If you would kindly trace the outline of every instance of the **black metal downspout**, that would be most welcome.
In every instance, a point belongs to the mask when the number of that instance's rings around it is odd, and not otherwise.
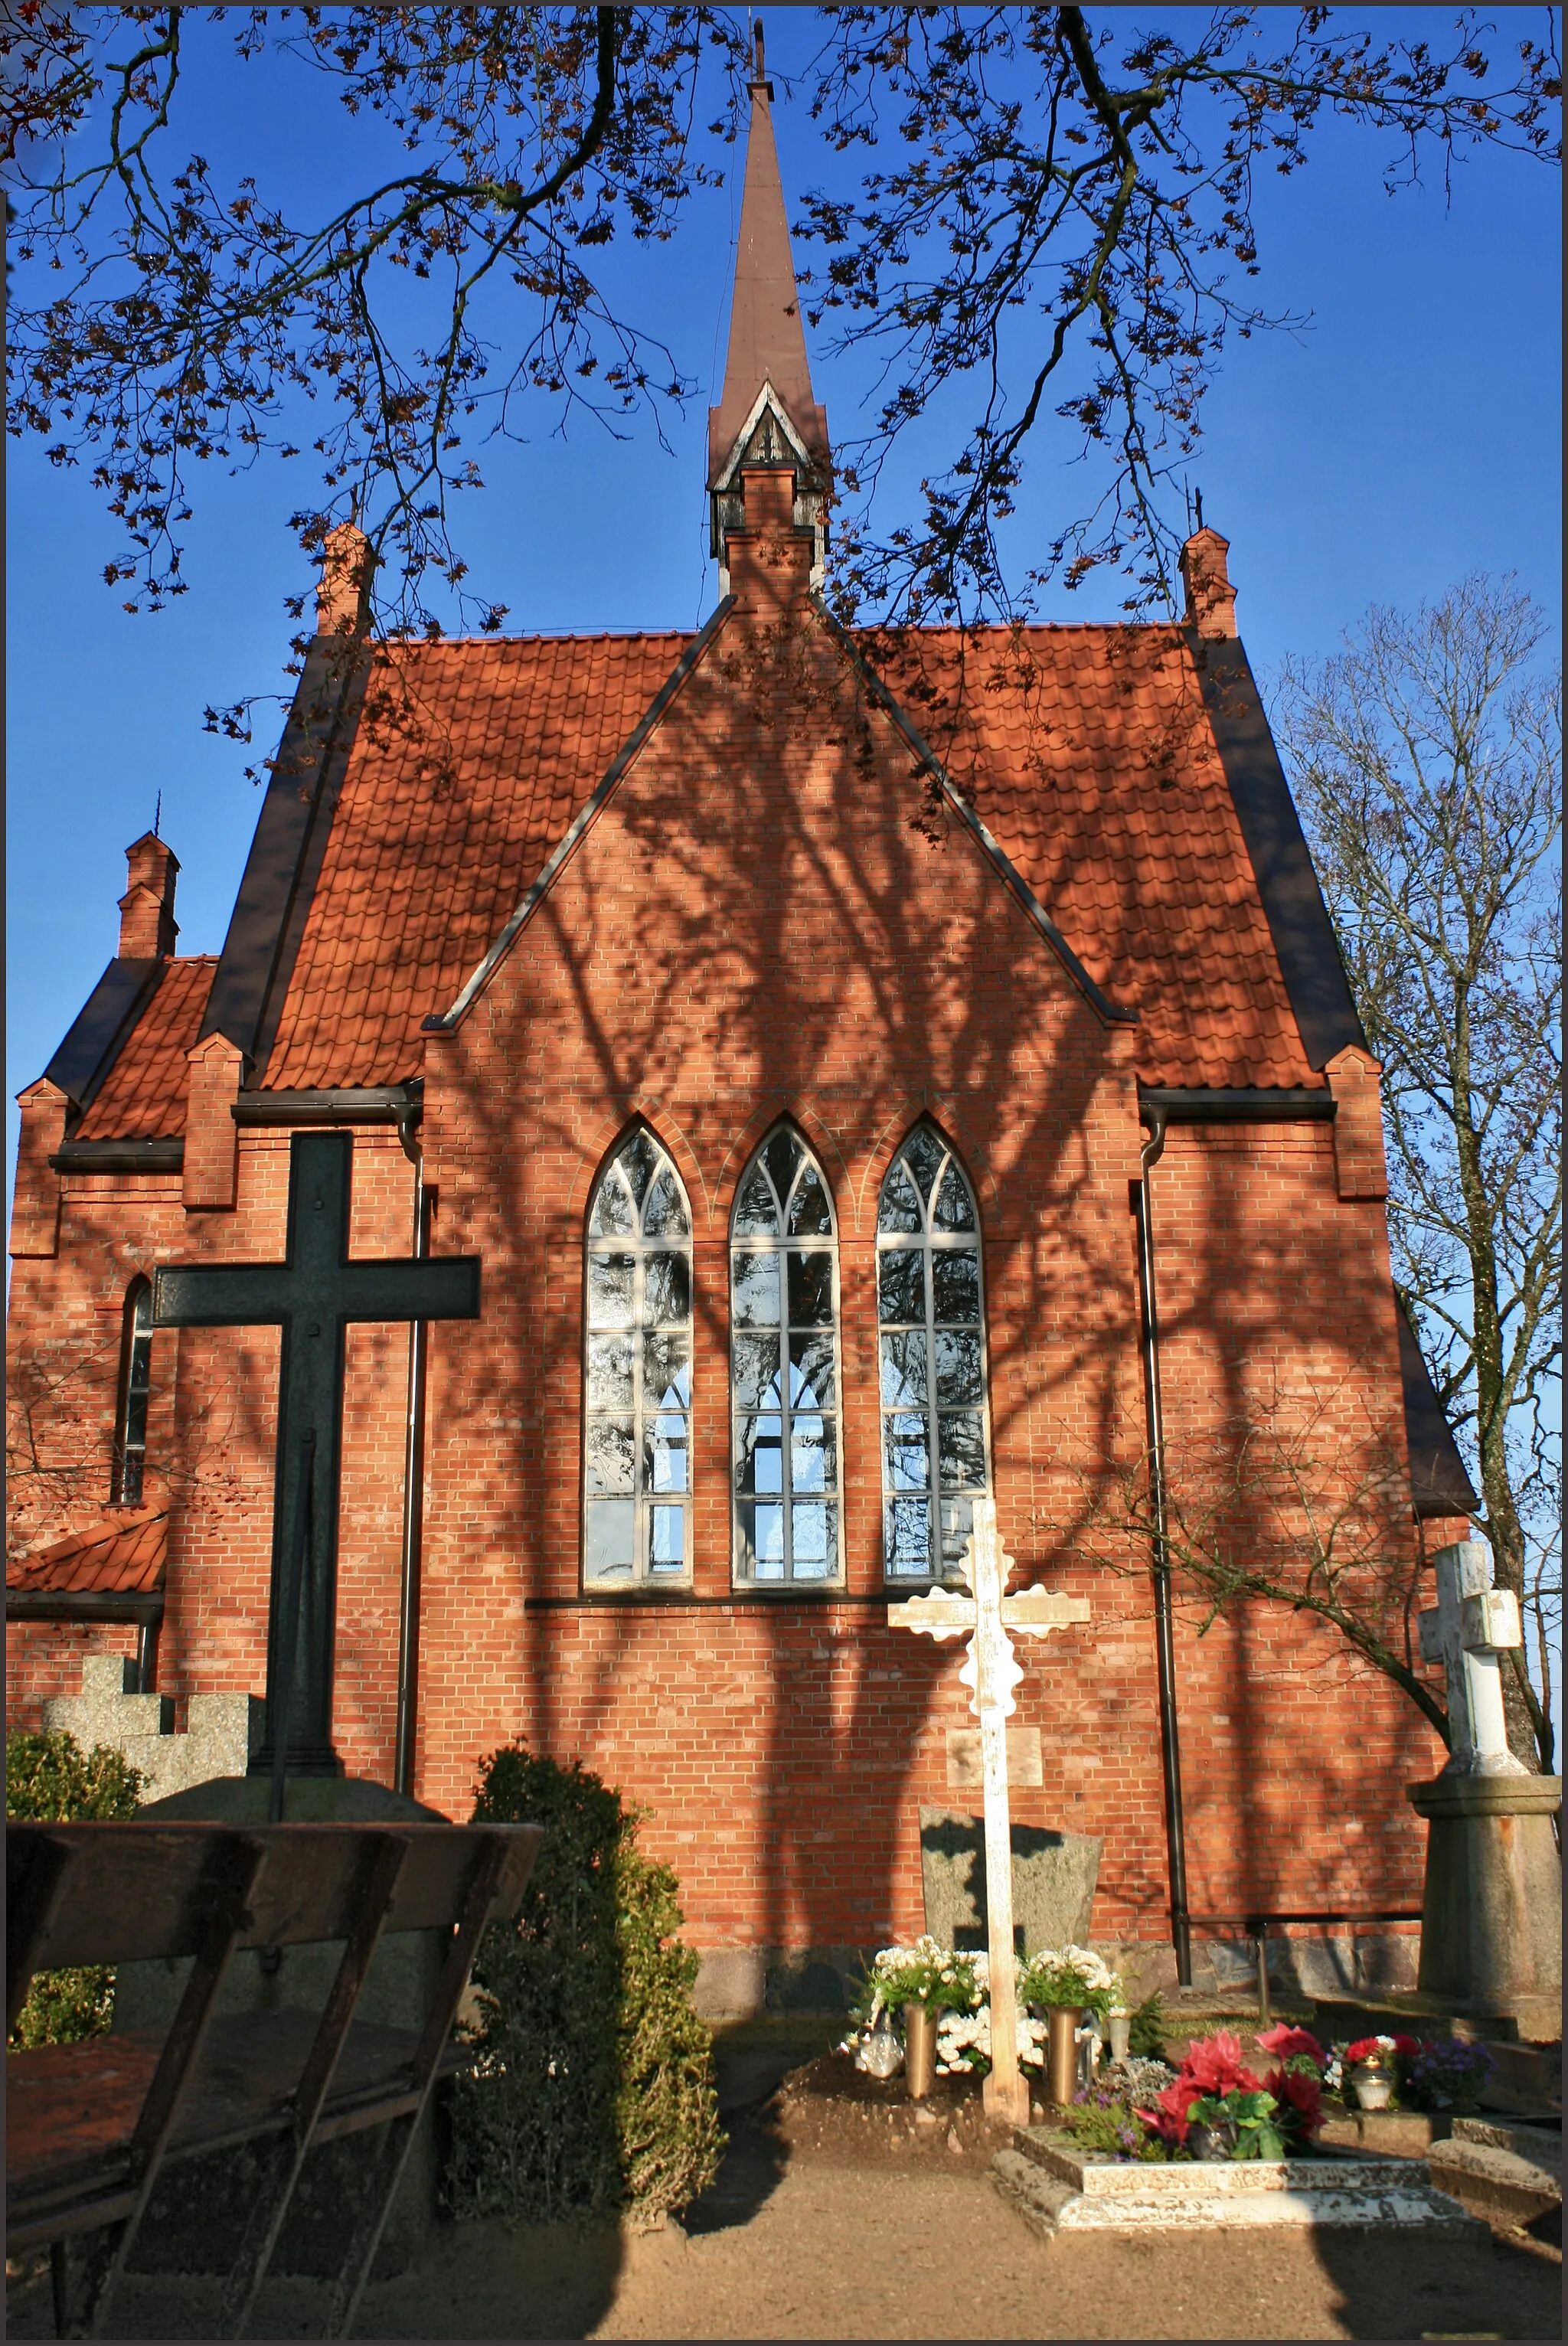
[[[1141,1311],[1141,1343],[1145,1398],[1149,1484],[1153,1514],[1152,1567],[1155,1602],[1158,1688],[1166,1828],[1171,1930],[1180,1986],[1193,1984],[1172,1616],[1169,1555],[1166,1531],[1166,1481],[1150,1175],[1166,1145],[1166,1111],[1145,1106],[1144,1114],[1151,1133],[1140,1154],[1140,1178],[1131,1185],[1131,1201],[1137,1226]]]
[[[404,1502],[401,1562],[400,1642],[394,1774],[397,1791],[412,1798],[415,1760],[423,1523],[427,1322],[417,1319],[410,1323]],[[400,1143],[415,1168],[413,1258],[424,1260],[429,1251],[431,1198],[424,1185],[422,1145],[412,1137],[416,1110],[412,1107],[397,1121]]]

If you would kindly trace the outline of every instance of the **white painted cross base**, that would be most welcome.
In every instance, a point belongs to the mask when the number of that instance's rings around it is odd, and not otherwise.
[[[973,1504],[973,1529],[961,1570],[972,1594],[966,1597],[938,1589],[888,1607],[888,1621],[938,1638],[968,1635],[972,1642],[959,1678],[971,1688],[970,1708],[979,1716],[982,1749],[990,1988],[992,2067],[983,2089],[987,2118],[999,2125],[1027,2125],[1030,2089],[1018,2063],[1006,1720],[1015,1708],[1013,1690],[1023,1677],[1007,1634],[1009,1628],[1037,1637],[1066,1624],[1089,1620],[1089,1602],[1032,1587],[1009,1597],[1003,1593],[1013,1565],[997,1538],[994,1501],[978,1498]]]

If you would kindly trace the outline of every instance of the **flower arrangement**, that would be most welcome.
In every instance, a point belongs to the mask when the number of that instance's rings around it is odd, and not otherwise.
[[[917,2004],[929,2010],[972,2011],[983,1994],[983,1973],[984,1958],[944,1948],[932,1937],[925,1933],[911,1948],[896,1944],[878,1951],[850,2006],[851,2018],[863,2027],[873,2027],[884,2009],[900,2015],[905,2004]]]
[[[939,2074],[958,2075],[969,2070],[989,2073],[992,2053],[990,2004],[988,1999],[969,2012],[945,2011],[939,2026],[936,2064]],[[1031,2016],[1020,1996],[1016,2018],[1017,2058],[1023,2066],[1043,2067],[1045,2058],[1047,2024]]]
[[[1485,2045],[1454,2038],[1441,2038],[1415,2045],[1400,2058],[1400,2072],[1401,2096],[1417,2108],[1430,2110],[1465,2109],[1477,2104],[1494,2064]]]
[[[1095,1951],[1071,1943],[1062,1950],[1041,1949],[1020,1971],[1019,2001],[1043,2006],[1074,2007],[1093,2012],[1102,2019],[1113,2009],[1125,2009],[1123,1982]]]
[[[1393,2072],[1400,2056],[1413,2055],[1418,2050],[1416,2040],[1407,2035],[1377,2035],[1355,2040],[1346,2045],[1340,2056],[1343,2066],[1352,2068],[1359,2066],[1380,2072]]]
[[[1194,2128],[1202,2128],[1235,2158],[1283,2158],[1298,2144],[1311,2140],[1320,2127],[1322,2082],[1328,2056],[1309,2032],[1282,2025],[1257,2037],[1260,2049],[1275,2055],[1278,2066],[1263,2080],[1243,2062],[1240,2042],[1227,2030],[1192,2043],[1175,2081],[1156,2097],[1153,2109],[1139,2109],[1140,2119],[1173,2153],[1186,2150]]]

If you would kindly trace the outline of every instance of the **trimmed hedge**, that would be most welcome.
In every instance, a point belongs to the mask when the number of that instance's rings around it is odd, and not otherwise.
[[[134,1816],[143,1778],[117,1749],[99,1745],[87,1754],[67,1731],[36,1734],[15,1732],[6,1737],[6,1815],[11,1818],[37,1821],[103,1821]],[[102,1966],[36,1973],[7,2043],[15,2049],[76,2041],[108,2028],[113,2008],[114,1972]]]
[[[535,1756],[519,1741],[484,1761],[474,1821],[535,1821],[546,1831],[516,1928],[491,1927],[475,1964],[477,2075],[455,2081],[446,2196],[453,2213],[518,2222],[628,2207],[642,2220],[683,2208],[714,2179],[725,2139],[718,2127],[711,2035],[690,2005],[698,1959],[676,1938],[682,1918],[675,1874],[636,1850],[636,1816],[596,1774]]]

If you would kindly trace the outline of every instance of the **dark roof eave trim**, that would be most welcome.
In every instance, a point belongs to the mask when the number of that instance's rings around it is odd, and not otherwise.
[[[15,1590],[6,1588],[5,1617],[14,1620],[36,1620],[121,1622],[149,1622],[161,1619],[165,1609],[164,1592],[107,1594]]]
[[[494,974],[534,911],[541,902],[733,609],[736,597],[726,596],[683,654],[555,849],[446,1012],[425,1016],[421,1031],[433,1035],[453,1030]]]
[[[1329,1089],[1250,1087],[1193,1087],[1146,1086],[1139,1085],[1140,1122],[1152,1127],[1157,1117],[1168,1123],[1264,1123],[1331,1119],[1337,1115],[1337,1101]]]
[[[1115,1005],[1093,979],[1048,912],[975,811],[969,804],[885,683],[876,673],[819,593],[809,599],[837,639],[872,698],[888,716],[923,770],[934,777],[949,807],[981,847],[997,872],[1102,1021],[1107,1025],[1138,1025],[1139,1013]]]
[[[117,1174],[178,1174],[183,1171],[185,1143],[182,1137],[141,1139],[108,1139],[66,1142],[47,1158],[50,1168],[60,1173]]]
[[[418,1119],[422,1112],[423,1077],[400,1086],[267,1091],[241,1090],[229,1110],[236,1124],[247,1127],[290,1127],[346,1124],[405,1124]]]

